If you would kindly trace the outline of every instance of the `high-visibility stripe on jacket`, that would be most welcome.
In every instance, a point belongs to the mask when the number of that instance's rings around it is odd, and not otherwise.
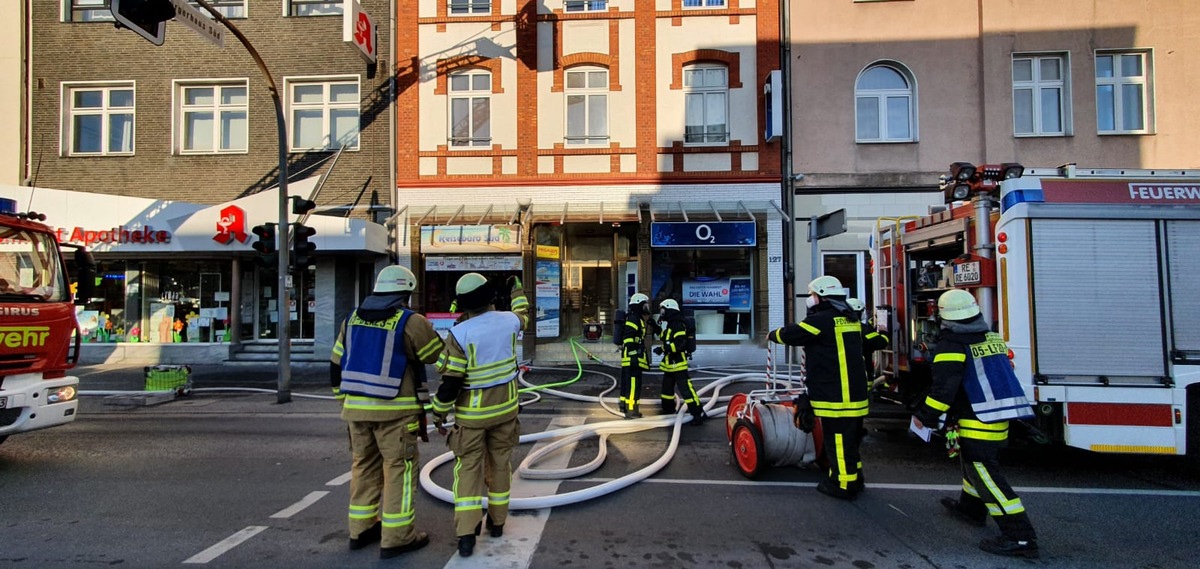
[[[688,369],[688,361],[685,349],[687,342],[687,329],[682,314],[676,312],[666,323],[665,327],[660,331],[660,338],[662,340],[663,356],[658,368],[665,372],[684,371]]]
[[[790,324],[769,333],[767,340],[781,344],[804,346],[806,366],[806,384],[815,415],[822,417],[860,417],[868,414],[868,402],[863,354],[863,335],[861,323],[848,317],[828,303],[824,301],[800,323]]]
[[[345,343],[355,347],[349,354],[343,354],[340,393],[350,396],[363,396],[378,399],[392,399],[398,394],[408,363],[403,343],[397,341],[397,330],[402,332],[412,311],[400,309],[391,317],[382,321],[373,322],[360,319],[357,310],[350,315],[347,322]]]
[[[623,329],[621,352],[622,356],[621,365],[626,366],[636,365],[642,369],[649,369],[649,360],[645,352],[645,343],[646,324],[639,315],[631,313],[626,317]]]

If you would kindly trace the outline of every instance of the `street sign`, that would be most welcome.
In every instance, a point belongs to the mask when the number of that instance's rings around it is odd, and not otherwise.
[[[378,49],[377,40],[377,28],[374,21],[357,0],[346,0],[343,15],[343,41],[355,45],[362,53],[364,58],[370,63],[375,63]]]
[[[130,29],[155,45],[161,46],[165,40],[166,20],[170,18],[169,6],[160,1],[151,3],[151,0],[111,0],[110,10],[114,19],[119,25]]]
[[[176,12],[175,20],[189,28],[218,47],[223,49],[224,43],[224,32],[221,24],[190,4],[187,0],[170,0]]]
[[[845,233],[847,230],[845,209],[838,210],[818,217],[813,217],[810,222],[810,230],[809,241],[813,241]]]

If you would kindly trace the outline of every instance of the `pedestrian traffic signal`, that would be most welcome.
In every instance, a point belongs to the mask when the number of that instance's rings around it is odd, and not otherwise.
[[[314,201],[305,199],[298,196],[291,196],[292,204],[292,213],[296,215],[303,215],[313,210],[316,206]]]
[[[111,0],[110,9],[117,27],[127,27],[146,39],[155,45],[161,46],[165,39],[166,21],[173,19],[177,16],[171,0]]]
[[[316,233],[315,229],[296,222],[294,227],[293,242],[293,266],[298,269],[313,264],[314,260],[312,255],[316,248],[316,244],[311,242],[310,239]]]

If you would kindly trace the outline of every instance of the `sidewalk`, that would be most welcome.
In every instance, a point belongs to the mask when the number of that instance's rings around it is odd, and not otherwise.
[[[278,384],[279,365],[273,362],[258,363],[231,363],[190,365],[193,388],[226,387],[276,388]],[[145,386],[145,366],[119,365],[101,365],[76,366],[70,373],[80,377],[80,391],[142,391]],[[292,389],[298,391],[327,393],[329,389],[329,363],[293,363],[290,368]]]

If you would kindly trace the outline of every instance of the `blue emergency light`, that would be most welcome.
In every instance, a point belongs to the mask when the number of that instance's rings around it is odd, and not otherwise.
[[[0,214],[17,214],[17,201],[13,199],[7,198],[0,198]]]

